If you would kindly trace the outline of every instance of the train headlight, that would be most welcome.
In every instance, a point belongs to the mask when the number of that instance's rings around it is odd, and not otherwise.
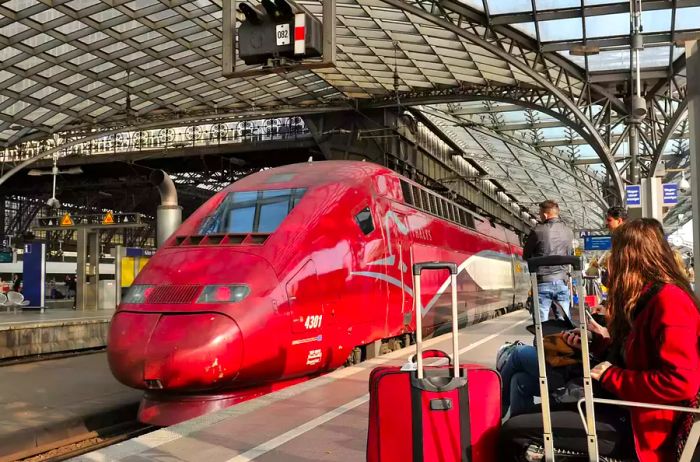
[[[204,287],[196,303],[232,303],[239,302],[246,298],[249,294],[250,290],[248,286],[243,284],[234,284],[230,285],[209,285]]]
[[[154,289],[154,285],[132,285],[126,294],[122,299],[121,303],[125,303],[136,304],[145,303],[147,298]]]

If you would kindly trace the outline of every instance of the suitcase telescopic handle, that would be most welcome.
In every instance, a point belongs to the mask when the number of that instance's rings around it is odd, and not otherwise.
[[[414,291],[414,307],[416,315],[416,358],[417,378],[421,381],[424,377],[422,347],[422,319],[423,313],[421,295],[421,286],[420,279],[421,271],[425,269],[436,270],[442,270],[447,269],[450,273],[451,299],[452,311],[452,329],[453,363],[454,377],[460,377],[459,368],[458,327],[457,290],[457,282],[458,266],[451,262],[435,262],[429,262],[417,263],[413,265]]]
[[[582,268],[582,260],[580,257],[572,256],[543,256],[541,257],[534,257],[527,260],[528,268],[530,272],[536,272],[538,268],[551,266],[572,265],[575,270],[580,271]]]
[[[456,264],[451,262],[444,262],[435,261],[429,262],[417,263],[413,265],[413,272],[414,276],[421,274],[422,270],[427,269],[434,270],[441,269],[445,269],[449,270],[451,275],[456,275],[458,271],[458,268]]]

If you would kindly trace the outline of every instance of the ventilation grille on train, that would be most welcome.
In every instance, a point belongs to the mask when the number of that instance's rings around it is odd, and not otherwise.
[[[148,297],[145,303],[154,304],[185,304],[194,302],[202,289],[202,286],[198,285],[165,285],[155,287]]]
[[[271,234],[249,233],[243,233],[241,234],[219,234],[201,235],[179,236],[175,238],[174,246],[201,246],[224,245],[259,245],[264,243]]]

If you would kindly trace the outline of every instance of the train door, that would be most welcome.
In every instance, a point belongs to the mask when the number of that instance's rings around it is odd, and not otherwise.
[[[311,372],[321,369],[328,359],[324,346],[323,336],[324,324],[328,322],[324,317],[324,305],[321,298],[316,268],[312,260],[308,260],[286,285],[291,326],[291,344],[288,350],[287,372],[295,372],[304,371]]]
[[[411,244],[407,217],[404,213],[388,210],[384,217],[384,228],[387,250],[385,271],[389,285],[389,308],[387,312],[387,330],[389,335],[397,335],[402,327],[410,325],[412,321],[413,304],[411,268],[412,264],[411,253]]]

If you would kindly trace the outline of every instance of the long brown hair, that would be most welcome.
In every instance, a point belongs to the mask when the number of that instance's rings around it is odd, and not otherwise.
[[[609,330],[613,340],[620,341],[629,333],[632,323],[632,313],[646,285],[654,282],[673,284],[679,287],[690,296],[698,309],[700,309],[700,302],[693,293],[688,280],[675,260],[673,251],[665,239],[662,225],[655,219],[644,218],[627,221],[612,234],[612,250],[608,265],[610,277],[609,281]]]

